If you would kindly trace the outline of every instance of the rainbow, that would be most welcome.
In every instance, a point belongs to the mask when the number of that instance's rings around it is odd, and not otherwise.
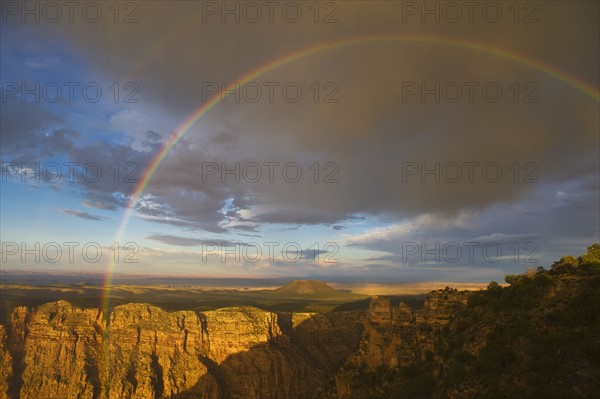
[[[232,89],[236,83],[242,85],[273,70],[306,57],[332,50],[356,45],[380,43],[408,43],[441,44],[479,52],[511,61],[542,72],[571,86],[597,102],[600,98],[598,88],[593,86],[574,75],[524,55],[501,48],[489,46],[478,42],[465,39],[428,35],[396,34],[377,34],[373,35],[344,38],[322,43],[297,50],[274,59],[250,71],[243,74],[201,106],[179,125],[150,163],[141,179],[134,189],[118,227],[114,241],[120,243],[136,204],[158,167],[170,151],[195,123],[220,102],[222,93]],[[108,266],[104,285],[103,308],[106,315],[111,301],[109,295],[114,265],[112,261]]]

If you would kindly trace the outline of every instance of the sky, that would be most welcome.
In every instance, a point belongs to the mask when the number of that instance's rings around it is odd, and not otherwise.
[[[590,244],[600,241],[599,4],[594,1],[486,2],[335,1],[327,2],[150,1],[142,2],[7,2],[0,9],[0,125],[2,270],[56,270],[208,276],[324,276],[372,281],[502,281],[504,275],[551,264],[563,255],[581,255]]]

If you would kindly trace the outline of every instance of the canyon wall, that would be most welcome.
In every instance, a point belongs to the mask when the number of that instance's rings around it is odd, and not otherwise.
[[[194,398],[311,398],[344,397],[352,375],[340,373],[343,365],[372,368],[410,364],[433,350],[432,332],[447,322],[454,308],[467,301],[464,293],[453,294],[437,291],[428,295],[423,309],[415,312],[403,303],[393,305],[389,298],[373,297],[368,311],[339,311],[328,313],[275,313],[251,307],[233,307],[201,312],[185,311],[169,312],[147,304],[128,304],[115,307],[107,318],[98,309],[80,309],[65,301],[49,303],[34,309],[20,307],[15,309],[6,325],[0,325],[0,399],[77,398],[81,399]]]
[[[335,387],[328,396],[335,398],[349,398],[363,395],[363,392],[357,393],[353,386],[357,376],[376,371],[382,368],[393,368],[399,366],[408,366],[429,356],[434,356],[436,339],[441,328],[449,322],[453,314],[467,303],[468,292],[447,289],[430,292],[427,296],[423,308],[415,311],[402,302],[396,304],[388,297],[375,296],[371,299],[368,315],[365,321],[363,336],[357,350],[350,355],[342,368],[335,375]]]
[[[0,398],[46,399],[165,398],[293,398],[315,397],[327,385],[332,374],[358,345],[362,332],[364,311],[336,312],[330,314],[298,313],[274,313],[250,307],[233,307],[203,312],[182,311],[168,312],[147,304],[128,304],[115,307],[106,321],[103,313],[94,309],[79,309],[64,300],[31,309],[20,307],[15,309],[6,325],[0,325]]]

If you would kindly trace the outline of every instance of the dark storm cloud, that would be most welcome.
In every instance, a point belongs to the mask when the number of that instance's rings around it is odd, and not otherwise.
[[[232,230],[241,231],[251,232],[255,232],[258,231],[259,225],[255,224],[245,225],[237,224],[239,225],[231,225],[228,227]],[[255,236],[257,235],[253,235],[251,236]]]
[[[177,236],[162,234],[154,234],[144,238],[148,239],[161,242],[165,244],[176,246],[192,246],[213,245],[215,244],[226,247],[231,247],[241,243],[237,243],[232,241],[220,239],[201,239],[186,237]]]
[[[303,250],[302,249],[302,254],[301,259],[316,261],[316,260],[323,259],[321,255],[325,255],[329,253],[330,253],[330,251],[324,250],[319,250],[308,248]]]
[[[462,264],[475,266],[498,267],[498,263],[482,258],[483,248],[488,247],[501,248],[504,259],[498,262],[508,271],[521,272],[529,267],[541,265],[547,267],[566,253],[582,254],[588,244],[599,240],[596,222],[600,217],[600,211],[597,206],[598,186],[586,191],[589,178],[585,176],[565,184],[556,183],[538,187],[532,199],[489,207],[486,212],[464,213],[454,218],[444,218],[437,215],[422,216],[390,226],[372,229],[362,234],[347,237],[345,244],[379,252],[381,255],[366,257],[366,261],[382,261],[411,266],[423,264],[422,260],[432,260],[437,252],[439,260],[433,263],[440,267],[451,267],[456,264],[447,260],[453,257],[452,252],[445,259],[442,247],[452,251],[459,246],[463,252]],[[475,260],[469,260],[466,254],[473,248]],[[565,205],[565,201],[576,201],[577,205]],[[414,255],[407,256],[407,252],[415,252],[415,246],[419,246]],[[537,212],[526,212],[533,208]]]
[[[132,170],[122,171],[122,176],[117,178],[113,170],[118,159],[130,160],[131,167],[139,170],[146,166],[146,156],[126,146],[110,145],[100,142],[92,143],[79,147],[75,144],[83,137],[77,132],[63,128],[52,130],[47,133],[18,128],[14,130],[3,127],[2,134],[2,161],[7,163],[3,168],[3,173],[14,174],[13,169],[24,175],[27,180],[39,179],[43,183],[49,183],[52,189],[69,188],[80,188],[83,205],[106,210],[115,210],[126,205],[127,201],[122,197],[129,194],[133,184],[124,181],[121,177]],[[11,126],[16,126],[14,119],[20,115],[2,112],[2,121]],[[48,157],[58,157],[63,160],[49,160]],[[119,163],[119,168],[125,167],[123,163]],[[21,179],[20,174],[16,179]]]
[[[64,122],[64,118],[49,110],[41,104],[36,102],[28,103],[21,102],[10,96],[4,97],[4,91],[0,91],[2,98],[0,125],[1,155],[4,159],[14,159],[17,154],[23,159],[30,158],[26,161],[32,162],[39,159],[40,152],[47,156],[55,155],[56,152],[62,152],[64,147],[68,148],[72,146],[72,139],[78,137],[76,133],[66,129],[57,128],[58,125]],[[49,130],[48,134],[42,133]]]
[[[252,221],[259,223],[275,223],[298,224],[312,225],[333,223],[346,218],[345,214],[324,213],[320,214],[315,212],[299,212],[289,211],[276,211],[259,214],[253,217]]]
[[[99,201],[91,199],[86,199],[81,201],[81,205],[88,207],[106,210],[112,210],[112,211],[116,210],[120,207],[126,206],[126,203],[117,199],[113,196],[109,194],[102,195],[100,194],[96,194],[91,197],[96,197],[100,196],[103,197]],[[87,197],[90,197],[89,193]]]
[[[122,198],[129,194],[145,169],[150,158],[150,153],[139,151],[127,145],[112,143],[84,136],[70,127],[65,127],[65,118],[55,114],[39,103],[22,103],[11,100],[2,104],[0,115],[2,161],[11,164],[10,168],[27,169],[32,170],[27,179],[39,178],[43,182],[55,182],[64,186],[82,189],[83,204],[101,209],[114,210],[124,206],[128,202]]]
[[[335,82],[339,88],[339,103],[328,104],[309,101],[250,104],[246,102],[221,104],[210,111],[167,156],[145,190],[154,203],[136,205],[139,213],[158,222],[219,232],[237,222],[335,225],[359,213],[389,216],[390,220],[427,214],[447,216],[535,198],[542,185],[568,182],[576,177],[598,173],[598,103],[562,81],[520,63],[463,47],[437,43],[398,42],[365,44],[345,47],[301,59],[258,78],[278,82],[300,81],[305,90],[304,100],[311,98],[309,84]],[[202,2],[192,2],[177,8],[166,2],[139,3],[144,15],[137,24],[115,24],[107,19],[98,24],[61,24],[61,31],[101,75],[135,77],[147,101],[160,103],[168,113],[182,121],[202,103],[203,83],[227,81],[291,51],[338,38],[386,32],[437,35],[441,37],[466,38],[522,54],[597,84],[599,36],[597,18],[597,2],[540,2],[539,24],[516,24],[508,17],[495,25],[479,19],[474,23],[421,23],[418,18],[402,24],[401,3],[340,2],[339,24],[314,24],[309,18],[296,25],[287,23],[202,23]],[[295,184],[263,181],[256,183],[203,181],[202,162],[302,162],[305,179]],[[484,100],[479,89],[475,102],[421,102],[418,95],[407,100],[403,95],[406,82],[425,82],[429,88],[437,82],[495,82],[503,88],[503,97],[497,104]],[[486,182],[479,167],[474,183],[468,182],[464,168],[460,182],[435,182],[418,173],[405,179],[406,163],[431,168],[438,161],[442,167],[449,163],[498,163],[503,174],[500,182]],[[105,162],[135,162],[143,172],[151,156],[125,146],[94,144],[68,151],[80,161],[99,157]],[[108,207],[117,205],[99,197],[104,193],[130,193],[125,185],[104,181],[100,184],[84,184],[87,198]],[[328,171],[321,170],[320,181],[315,184],[308,166],[315,161],[338,164],[337,184],[325,184],[321,181]],[[522,102],[525,82],[535,82],[537,103]],[[536,164],[538,184],[524,184],[526,162]],[[587,206],[598,197],[592,192],[588,197],[562,197],[561,201],[579,201]],[[226,201],[233,197],[235,208],[223,211]],[[520,174],[516,183],[512,172],[516,161]],[[513,101],[515,81],[520,92],[517,102]],[[40,35],[58,26],[40,26]],[[158,137],[150,133],[147,143],[154,144]]]
[[[154,153],[159,151],[163,144],[162,141],[162,134],[149,130],[145,134],[146,139],[142,141],[142,145],[150,152]]]
[[[192,222],[185,220],[170,218],[169,217],[161,218],[145,217],[144,212],[139,212],[142,214],[142,218],[151,221],[155,223],[163,224],[187,229],[193,231],[203,230],[208,232],[217,233],[223,233],[228,230],[217,225],[210,223],[202,223]]]
[[[231,139],[213,141],[209,154],[198,147],[187,152],[178,146],[150,184],[149,190],[161,190],[173,174],[173,168],[185,166],[177,175],[177,186],[209,192],[218,204],[229,196],[237,198],[252,193],[247,202],[251,205],[265,201],[278,210],[254,211],[250,219],[258,223],[293,223],[308,224],[333,223],[358,212],[396,214],[407,216],[428,212],[455,213],[464,208],[482,209],[500,201],[514,201],[532,193],[531,185],[513,183],[510,168],[516,161],[522,169],[527,161],[535,164],[542,183],[553,180],[565,181],[586,172],[597,170],[597,104],[572,88],[532,69],[507,60],[463,49],[431,44],[400,44],[394,45],[370,45],[338,50],[333,54],[320,54],[269,74],[272,79],[308,81],[312,78],[335,80],[343,91],[339,104],[286,104],[281,102],[253,107],[247,104],[225,105],[215,108],[206,120],[207,125],[220,124],[219,117],[226,119],[227,130],[218,137],[236,137],[235,148],[231,148]],[[328,186],[315,184],[308,179],[296,184],[275,183],[231,184],[217,192],[200,181],[198,160],[244,160],[247,153],[262,161],[273,161],[273,153],[280,162],[295,161],[314,152],[320,152],[322,161],[335,161],[339,166],[339,183]],[[593,75],[581,66],[588,55],[569,48],[534,48],[536,43],[561,34],[552,28],[554,19],[566,20],[558,7],[544,9],[545,22],[531,28],[527,41],[512,40],[523,35],[522,27],[507,28],[482,24],[452,26],[456,34],[480,33],[481,41],[530,55],[567,69],[578,70],[588,79]],[[443,104],[402,101],[402,83],[406,80],[430,83],[452,81],[498,82],[504,89],[504,101],[494,104],[479,99],[473,103]],[[481,168],[474,184],[466,182],[466,176],[460,183],[423,181],[420,173],[403,182],[403,168],[409,162],[429,168],[436,164],[477,162],[480,166],[492,161],[500,165],[504,178],[493,184],[484,181]],[[374,7],[363,8],[344,3],[345,17],[372,32],[375,23],[384,25],[391,20]],[[535,81],[540,87],[538,104],[513,104],[509,86],[517,80],[521,82]],[[179,87],[178,95],[193,101],[198,86],[191,72],[172,76],[172,87]],[[252,26],[230,25],[231,34],[248,29],[260,37],[271,29],[286,35],[286,26]],[[417,24],[405,27],[411,31],[437,34],[451,26]],[[597,29],[585,15],[584,9],[576,9],[571,16],[590,31]],[[277,43],[260,41],[265,51],[276,56],[281,48]],[[210,65],[204,68],[205,76],[227,76],[228,72],[215,73]],[[191,64],[177,66],[185,70],[200,61],[191,54],[185,59]],[[310,36],[302,43],[294,37],[299,46],[319,42]],[[355,31],[357,26],[340,24],[339,30]],[[231,43],[229,54],[245,53]],[[249,69],[257,58],[254,54],[246,62]],[[215,53],[214,64],[220,66],[219,55]],[[188,76],[187,81],[175,82],[180,76]],[[355,20],[362,11],[365,20]],[[202,29],[223,29],[212,25]],[[239,115],[238,121],[226,115]]]
[[[108,219],[105,217],[91,214],[87,212],[83,211],[79,211],[63,208],[60,211],[60,212],[68,215],[75,216],[80,218],[89,220],[98,221]]]
[[[146,132],[146,138],[150,141],[155,142],[161,140],[162,136],[161,134],[150,130]]]

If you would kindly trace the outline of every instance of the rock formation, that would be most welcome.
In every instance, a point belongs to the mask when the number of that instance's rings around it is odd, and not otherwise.
[[[324,399],[385,398],[573,397],[580,398],[595,397],[600,390],[599,300],[600,296],[600,275],[591,275],[587,269],[580,274],[558,275],[542,270],[524,275],[509,276],[512,285],[504,288],[492,282],[486,291],[462,292],[447,288],[429,293],[421,309],[414,309],[392,297],[372,297],[367,310],[333,311],[328,313],[272,312],[245,306],[199,312],[185,311],[168,312],[148,304],[128,304],[117,306],[108,314],[96,309],[81,309],[65,301],[48,303],[36,308],[16,307],[0,326],[0,399],[71,399],[155,399],[240,398],[249,399],[320,398]],[[322,286],[313,282],[302,282],[287,288],[296,295],[306,291],[321,292]]]
[[[336,375],[336,397],[342,398],[352,396],[351,382],[355,379],[358,369],[362,373],[376,370],[381,367],[390,368],[409,365],[423,359],[427,356],[433,356],[436,336],[441,327],[448,323],[453,313],[460,307],[466,304],[468,293],[449,289],[430,292],[427,296],[422,309],[414,311],[404,303],[393,304],[390,298],[378,296],[372,298],[366,319],[364,332],[358,350],[351,355],[344,366]]]
[[[144,398],[299,398],[318,396],[329,382],[333,374],[357,346],[361,337],[364,311],[336,312],[330,314],[298,313],[274,313],[251,307],[233,307],[203,312],[182,311],[168,312],[147,304],[128,304],[115,307],[106,321],[103,313],[95,309],[79,309],[64,300],[31,309],[20,307],[15,309],[6,326],[0,324],[0,398],[79,398],[83,399]]]
[[[390,299],[385,297],[373,297],[371,301],[363,338],[359,349],[350,360],[358,365],[364,364],[369,369],[374,369],[380,366],[394,367],[398,365],[407,365],[412,363],[417,359],[422,359],[427,352],[433,352],[434,332],[447,323],[457,307],[466,304],[467,292],[455,292],[448,290],[439,290],[431,293],[427,296],[423,309],[414,312],[404,302],[393,306]]]

